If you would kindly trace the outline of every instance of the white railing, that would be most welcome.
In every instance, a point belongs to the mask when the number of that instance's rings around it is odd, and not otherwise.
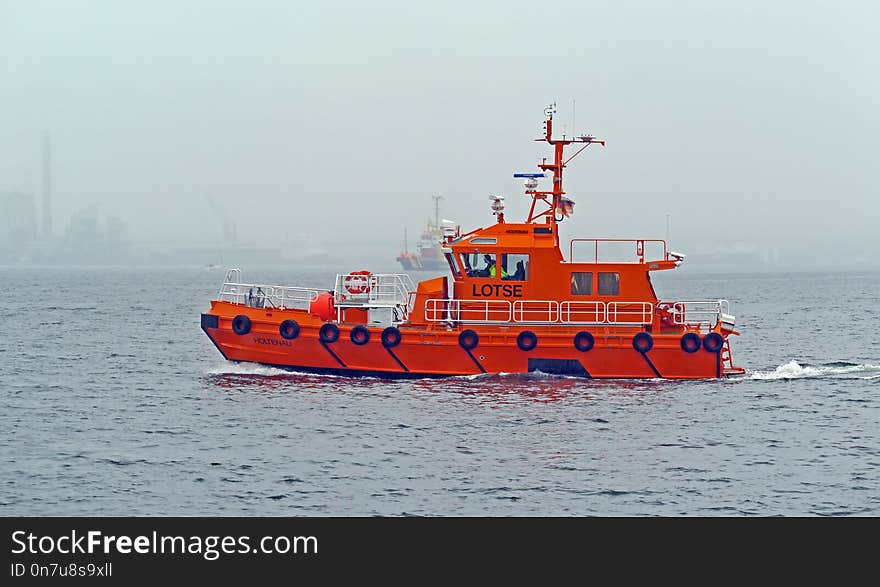
[[[604,302],[598,301],[565,301],[560,303],[560,321],[567,323],[601,324],[606,322],[606,306]]]
[[[231,268],[226,271],[224,282],[234,283],[238,283],[242,281],[241,276],[241,269],[237,268]]]
[[[673,310],[673,323],[678,324],[697,324],[712,329],[722,315],[730,314],[728,300],[663,302],[656,305],[649,302],[555,301],[551,300],[518,300],[512,303],[506,300],[484,300],[428,299],[425,306],[426,321],[431,322],[492,323],[573,324],[614,325],[648,325],[654,322],[658,306],[666,306]]]
[[[606,306],[606,322],[616,324],[628,324],[639,325],[652,323],[654,314],[654,307],[652,303],[646,302],[609,302]]]
[[[661,301],[656,306],[650,302],[602,301],[509,300],[428,299],[425,305],[425,317],[428,322],[562,324],[645,325],[653,322],[658,311],[671,313],[673,323],[677,325],[699,325],[711,330],[723,318],[732,322],[729,300],[695,300]],[[411,313],[416,288],[407,274],[369,274],[361,281],[346,280],[347,275],[337,275],[334,302],[337,307],[390,308],[395,311],[396,321],[406,321]],[[218,296],[218,300],[259,308],[294,309],[310,310],[310,306],[324,290],[292,286],[243,283],[240,269],[229,269]]]
[[[260,308],[295,309],[301,309],[308,310],[311,303],[316,301],[322,290],[291,286],[244,283],[240,282],[241,276],[240,270],[230,270],[227,274],[227,279],[223,284],[218,295],[218,300]]]
[[[340,274],[336,276],[334,291],[334,304],[339,307],[357,307],[376,308],[399,307],[404,308],[408,314],[411,309],[416,288],[411,278],[406,274]]]
[[[684,300],[672,302],[661,302],[657,305],[671,307],[673,320],[673,324],[699,324],[710,329],[716,325],[721,315],[730,313],[730,306],[728,300],[720,299],[718,300]]]
[[[653,320],[653,304],[646,302],[612,302],[607,304],[601,301],[589,302],[559,302],[552,300],[518,300],[513,303],[505,300],[476,300],[430,299],[426,301],[426,320],[430,322],[495,323],[570,324],[612,324],[619,325],[650,324]]]
[[[557,322],[559,319],[559,302],[551,300],[519,300],[513,303],[513,322]]]
[[[506,300],[466,300],[444,299],[428,299],[426,303],[425,312],[426,320],[430,322],[443,322],[447,321],[465,323],[506,323],[511,321],[511,303]]]
[[[575,238],[570,240],[570,248],[568,262],[594,263],[609,262],[625,263],[630,262],[639,262],[644,263],[646,258],[656,261],[668,259],[667,244],[664,240],[656,239],[625,239],[603,238]],[[575,247],[578,243],[578,260],[575,259]],[[585,256],[582,252],[585,248],[587,252]]]

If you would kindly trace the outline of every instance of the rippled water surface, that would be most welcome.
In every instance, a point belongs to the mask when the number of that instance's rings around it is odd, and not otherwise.
[[[306,375],[225,362],[199,328],[199,316],[217,290],[223,274],[203,270],[39,269],[11,268],[0,286],[3,323],[0,351],[0,514],[11,515],[736,515],[880,515],[880,316],[877,309],[880,275],[871,273],[708,275],[670,272],[653,280],[662,298],[730,298],[742,335],[733,342],[734,360],[750,370],[745,377],[720,381],[599,381],[536,375],[397,381]],[[245,278],[330,287],[333,274],[261,271]]]

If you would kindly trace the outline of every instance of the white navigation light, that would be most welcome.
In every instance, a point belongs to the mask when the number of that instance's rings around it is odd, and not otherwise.
[[[493,214],[497,216],[499,214],[503,213],[504,207],[504,197],[499,195],[488,196],[491,202],[491,207]]]
[[[680,265],[687,255],[679,253],[670,250],[667,254],[668,257],[672,257],[677,268]]]

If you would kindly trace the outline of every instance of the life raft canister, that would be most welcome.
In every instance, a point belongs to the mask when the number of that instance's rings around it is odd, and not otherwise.
[[[724,340],[722,336],[715,332],[709,332],[703,340],[703,346],[706,351],[713,353],[719,352],[722,348],[724,344]]]
[[[381,335],[381,339],[382,343],[385,348],[393,348],[400,344],[402,338],[400,330],[397,328],[392,326],[384,329]]]
[[[693,332],[688,332],[683,335],[680,340],[680,345],[683,350],[689,353],[695,353],[701,346],[701,341],[699,335]]]
[[[339,337],[339,328],[335,324],[331,323],[327,323],[322,325],[319,331],[319,340],[323,343],[332,343],[336,341]]]
[[[251,329],[251,321],[247,316],[243,315],[237,315],[232,322],[232,328],[235,333],[239,335],[245,335],[249,333]]]
[[[353,327],[350,333],[350,340],[355,344],[360,346],[368,343],[370,339],[370,331],[366,326],[358,325]]]
[[[299,324],[294,320],[283,320],[279,326],[279,332],[283,339],[291,340],[298,337],[300,330]]]
[[[471,350],[477,347],[479,340],[479,336],[474,330],[470,329],[466,329],[460,333],[458,339],[460,346],[466,350]]]
[[[530,351],[535,348],[538,342],[537,336],[534,332],[530,331],[522,331],[517,337],[517,345],[521,350],[526,351]]]
[[[324,321],[328,321],[334,318],[335,310],[333,293],[327,291],[319,293],[315,300],[311,301],[309,305],[309,312]]]
[[[641,332],[636,334],[633,338],[632,344],[634,349],[641,353],[646,353],[652,349],[654,343],[651,335],[645,332]]]
[[[350,294],[357,295],[363,294],[369,292],[371,288],[371,272],[367,270],[362,270],[348,273],[343,279],[343,285]]]
[[[583,352],[591,351],[595,343],[594,337],[591,333],[584,331],[580,331],[574,337],[574,345],[577,350]]]

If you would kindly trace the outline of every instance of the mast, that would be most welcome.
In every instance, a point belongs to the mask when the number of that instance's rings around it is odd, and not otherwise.
[[[534,140],[545,141],[554,147],[553,163],[548,163],[545,157],[538,166],[544,173],[540,174],[515,174],[515,177],[526,177],[530,179],[534,178],[533,182],[526,181],[526,191],[533,197],[526,223],[536,223],[542,216],[545,220],[553,229],[561,219],[556,218],[556,211],[559,207],[565,192],[563,188],[563,171],[567,164],[584,150],[588,146],[595,143],[605,146],[605,141],[596,139],[591,135],[574,136],[567,139],[565,135],[560,139],[553,139],[553,119],[556,112],[556,107],[555,103],[545,109],[544,136]],[[542,191],[534,189],[537,185],[536,177],[545,177],[548,171],[552,172],[553,179],[552,189],[548,191]],[[573,143],[582,143],[582,147],[566,160],[564,156],[564,148]],[[547,204],[547,209],[536,213],[536,206],[539,200]]]
[[[439,202],[443,199],[442,195],[438,194],[431,197],[434,201],[435,215],[435,223],[434,225],[435,229],[439,229],[440,225],[439,212]]]

